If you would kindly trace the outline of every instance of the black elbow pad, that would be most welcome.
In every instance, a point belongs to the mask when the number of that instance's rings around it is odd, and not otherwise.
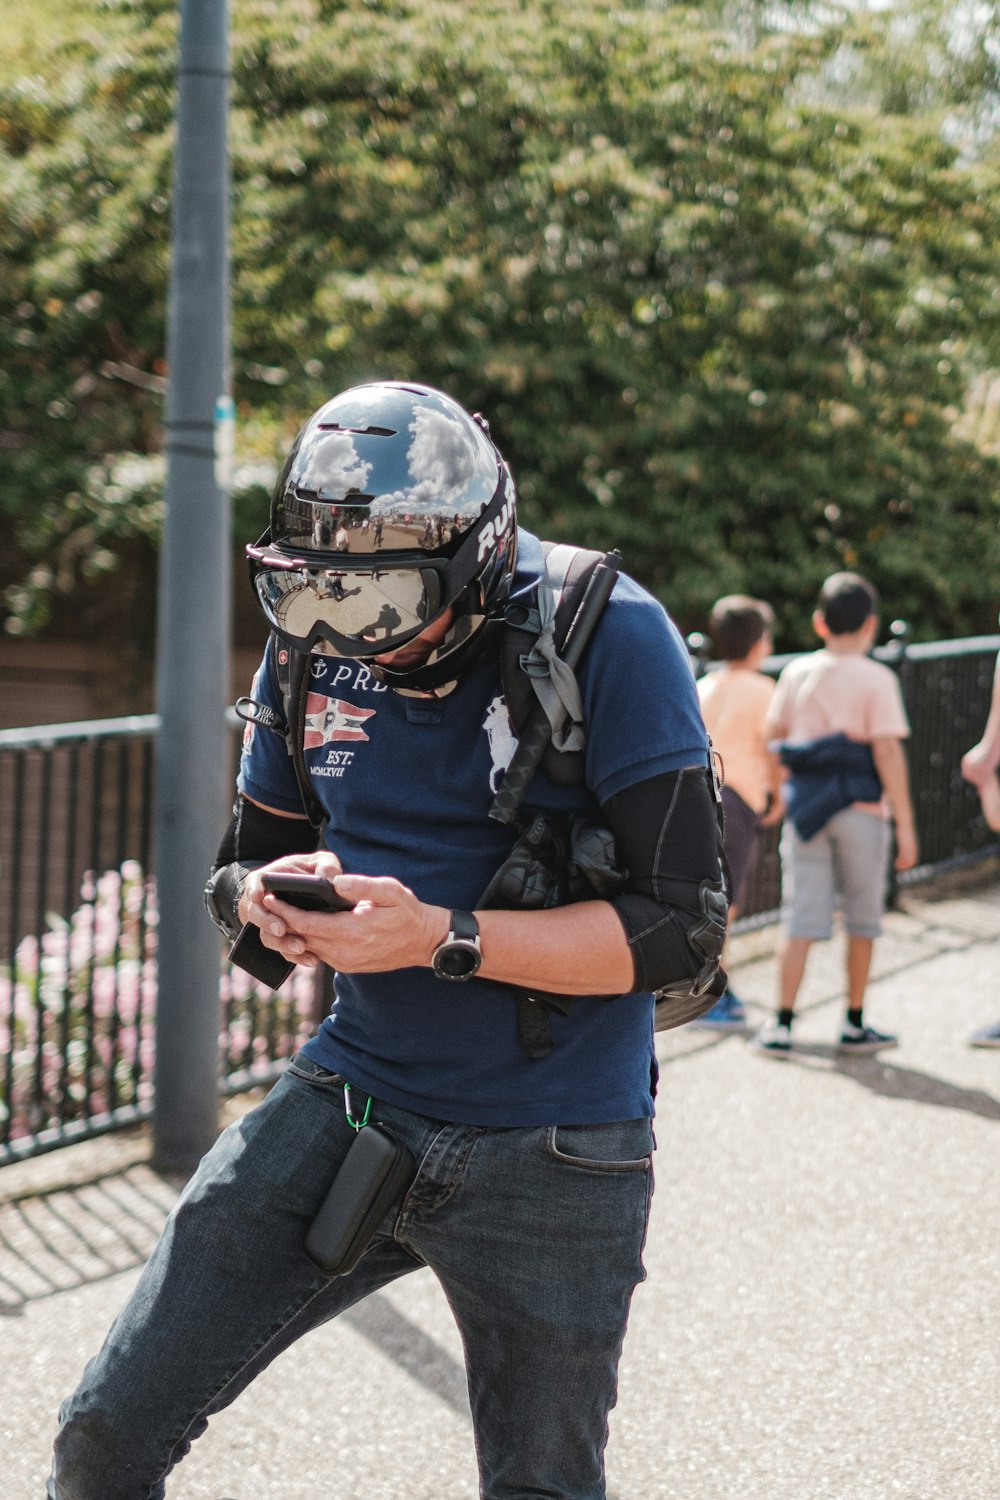
[[[707,993],[719,970],[727,930],[728,900],[722,886],[704,881],[696,894],[697,910],[677,906],[665,912],[663,906],[640,897],[625,894],[613,902],[625,929],[633,960],[636,990],[661,992],[675,985],[698,994]]]
[[[235,942],[242,930],[238,909],[244,881],[253,868],[260,868],[259,864],[242,865],[236,862],[213,868],[204,890],[204,901],[206,909],[213,922],[226,939],[231,943]]]
[[[690,767],[642,782],[613,797],[603,810],[615,836],[619,859],[629,872],[625,888],[613,899],[632,952],[636,990],[690,996],[694,1000],[721,992],[726,982],[720,966],[729,906],[720,823],[713,777],[704,767]],[[693,1015],[706,1008],[709,1002],[694,1007]]]

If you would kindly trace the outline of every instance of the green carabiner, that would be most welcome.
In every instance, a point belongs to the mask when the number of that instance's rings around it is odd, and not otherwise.
[[[344,1097],[346,1117],[350,1127],[356,1131],[360,1131],[368,1122],[372,1105],[372,1097],[368,1096],[363,1116],[360,1121],[355,1118],[352,1111],[351,1096],[351,1084],[345,1080],[344,1085]]]

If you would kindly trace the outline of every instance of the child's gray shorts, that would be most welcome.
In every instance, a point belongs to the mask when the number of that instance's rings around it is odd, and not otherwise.
[[[888,819],[849,807],[835,815],[821,831],[808,841],[801,840],[788,818],[784,822],[780,847],[782,882],[782,922],[788,936],[818,940],[828,939],[832,934],[834,911],[839,908],[847,932],[855,936],[873,938],[879,936],[885,903],[891,831]]]

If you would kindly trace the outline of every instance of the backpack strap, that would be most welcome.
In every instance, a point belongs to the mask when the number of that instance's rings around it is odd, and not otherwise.
[[[519,601],[507,606],[505,632],[501,642],[501,672],[508,712],[518,737],[518,748],[489,814],[500,822],[513,823],[535,769],[541,765],[553,781],[562,785],[580,784],[585,775],[583,707],[574,672],[617,580],[619,556],[544,542],[545,574],[538,586],[533,610]],[[517,1027],[520,1044],[531,1059],[545,1058],[553,1049],[553,1036],[548,1012],[550,1005],[567,1015],[573,1004],[571,997],[532,995],[529,990],[516,990]]]
[[[546,572],[537,589],[533,606],[517,600],[508,604],[505,614],[506,627],[501,638],[501,672],[505,701],[516,735],[521,736],[536,704],[541,704],[554,731],[540,763],[546,775],[558,785],[576,785],[583,781],[585,772],[583,711],[573,671],[561,659],[560,654],[596,566],[607,561],[607,554],[562,544],[542,542]]]
[[[272,668],[281,696],[284,711],[286,745],[292,760],[304,809],[312,825],[322,837],[329,819],[313,789],[304,754],[305,721],[310,673],[310,655],[290,647],[272,632],[269,639],[269,650]]]
[[[249,697],[241,697],[235,704],[236,714],[245,721],[277,733],[283,738],[292,761],[303,806],[311,824],[322,837],[328,818],[313,790],[304,755],[304,734],[311,657],[288,646],[272,632],[269,637],[267,649],[270,666],[280,693],[282,708],[281,713]]]

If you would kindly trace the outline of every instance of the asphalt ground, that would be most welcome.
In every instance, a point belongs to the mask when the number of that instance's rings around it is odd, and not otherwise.
[[[814,948],[801,997],[796,1050],[785,1060],[758,1053],[742,1038],[686,1029],[662,1035],[655,1201],[646,1256],[648,1279],[636,1292],[607,1458],[609,1500],[997,1500],[1000,1488],[1000,1052],[968,1048],[967,1033],[1000,1017],[1000,873],[906,899],[878,944],[867,1013],[873,1024],[900,1033],[900,1047],[875,1057],[843,1059],[834,1046],[842,1013],[841,940]],[[420,1271],[309,1338],[275,1364],[229,1411],[219,1416],[168,1485],[168,1500],[472,1500],[478,1493],[459,1338],[432,1274]],[[0,1500],[42,1500],[56,1411],[132,1286],[179,1188],[147,1166],[148,1138],[137,1131],[0,1170]],[[774,930],[739,939],[733,983],[762,1021],[775,997]]]

